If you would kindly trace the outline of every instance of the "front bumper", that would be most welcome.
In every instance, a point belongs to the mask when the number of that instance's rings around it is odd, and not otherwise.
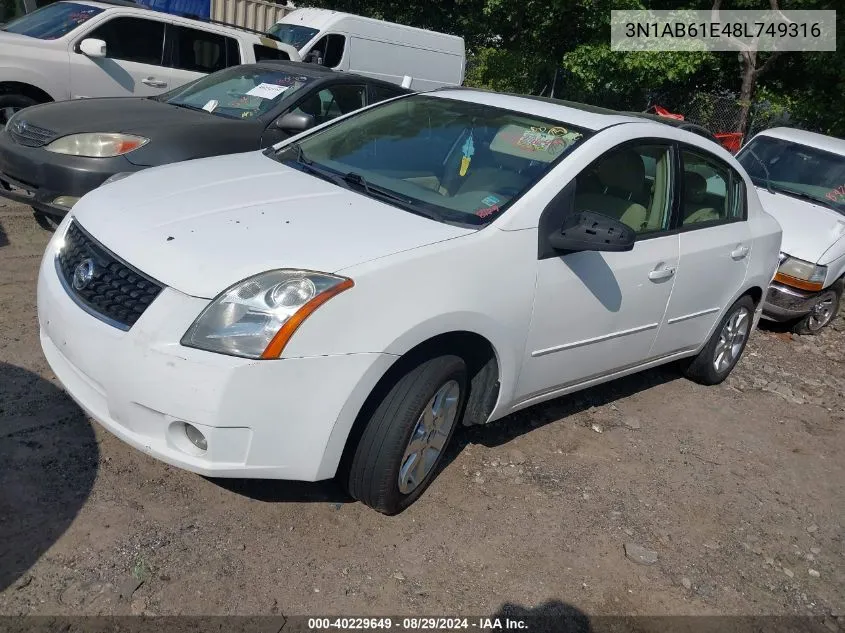
[[[800,318],[811,312],[820,293],[800,290],[778,282],[772,281],[769,287],[763,309],[763,316],[770,320],[783,322]]]
[[[314,481],[334,476],[348,430],[372,385],[394,359],[388,354],[354,354],[259,361],[216,354],[180,346],[179,339],[208,302],[166,287],[129,331],[119,330],[86,313],[72,300],[58,278],[53,260],[63,227],[56,234],[44,254],[38,281],[38,313],[42,348],[50,366],[71,397],[96,421],[128,444],[164,462],[205,476],[292,479]],[[196,426],[207,438],[207,451],[200,451],[186,439],[184,421]]]
[[[81,197],[102,184],[106,180],[115,173],[138,171],[145,168],[131,163],[123,156],[108,158],[89,158],[51,153],[42,147],[36,148],[27,147],[14,143],[5,131],[0,130],[0,196],[31,206],[40,211],[59,218],[63,217],[69,211],[67,207],[54,204],[54,200],[60,196]]]

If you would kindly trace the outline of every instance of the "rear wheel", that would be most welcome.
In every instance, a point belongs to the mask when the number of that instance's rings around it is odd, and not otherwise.
[[[8,94],[0,94],[0,126],[4,126],[13,115],[20,110],[38,103],[36,100],[21,94],[10,93]]]
[[[350,495],[384,514],[397,514],[416,500],[436,476],[437,468],[462,416],[467,388],[466,365],[458,356],[445,355],[422,362],[398,379],[375,407],[368,419],[351,461],[346,483]]]
[[[736,365],[744,350],[750,335],[755,306],[750,296],[743,296],[734,303],[720,321],[713,334],[699,354],[692,359],[684,369],[684,374],[690,379],[701,384],[714,385],[724,381]]]
[[[811,312],[796,323],[793,327],[793,332],[804,335],[814,335],[820,333],[837,315],[843,290],[841,282],[819,294]]]

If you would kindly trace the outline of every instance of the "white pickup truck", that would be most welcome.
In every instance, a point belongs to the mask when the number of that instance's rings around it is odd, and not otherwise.
[[[18,110],[37,103],[87,97],[156,95],[223,68],[268,59],[302,61],[295,48],[257,33],[218,23],[206,22],[146,9],[129,2],[73,0],[50,4],[4,26],[0,32],[0,126]]]
[[[778,220],[784,232],[778,271],[768,290],[763,316],[771,320],[792,323],[794,332],[815,335],[831,322],[837,314],[845,285],[845,140],[793,128],[773,128],[757,134],[739,153],[737,158],[747,171],[756,187],[764,209]]]

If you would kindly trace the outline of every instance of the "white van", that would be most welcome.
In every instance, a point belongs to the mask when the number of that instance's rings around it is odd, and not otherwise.
[[[404,86],[420,91],[446,86],[460,85],[463,81],[465,68],[465,44],[460,37],[330,10],[313,8],[302,8],[289,13],[268,30],[269,35],[298,49],[303,60],[316,62],[333,69],[353,72],[400,84],[406,76],[411,78],[411,84]]]

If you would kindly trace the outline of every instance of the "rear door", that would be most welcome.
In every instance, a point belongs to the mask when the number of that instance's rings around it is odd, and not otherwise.
[[[216,71],[242,63],[239,45],[236,39],[219,33],[189,27],[177,24],[169,24],[167,28],[165,58],[170,68],[172,87],[177,87]]]
[[[676,221],[679,234],[680,262],[674,288],[667,309],[666,321],[658,336],[653,353],[659,355],[699,347],[706,339],[720,317],[743,286],[752,245],[751,234],[747,219],[746,194],[743,180],[735,170],[716,156],[698,148],[680,145],[680,212]]]
[[[162,93],[170,87],[170,71],[163,65],[165,22],[156,19],[123,15],[117,15],[100,22],[74,40],[70,55],[70,74],[71,98],[122,96],[148,96]],[[106,56],[102,58],[90,58],[80,52],[79,45],[81,41],[90,38],[103,40],[106,44]]]

